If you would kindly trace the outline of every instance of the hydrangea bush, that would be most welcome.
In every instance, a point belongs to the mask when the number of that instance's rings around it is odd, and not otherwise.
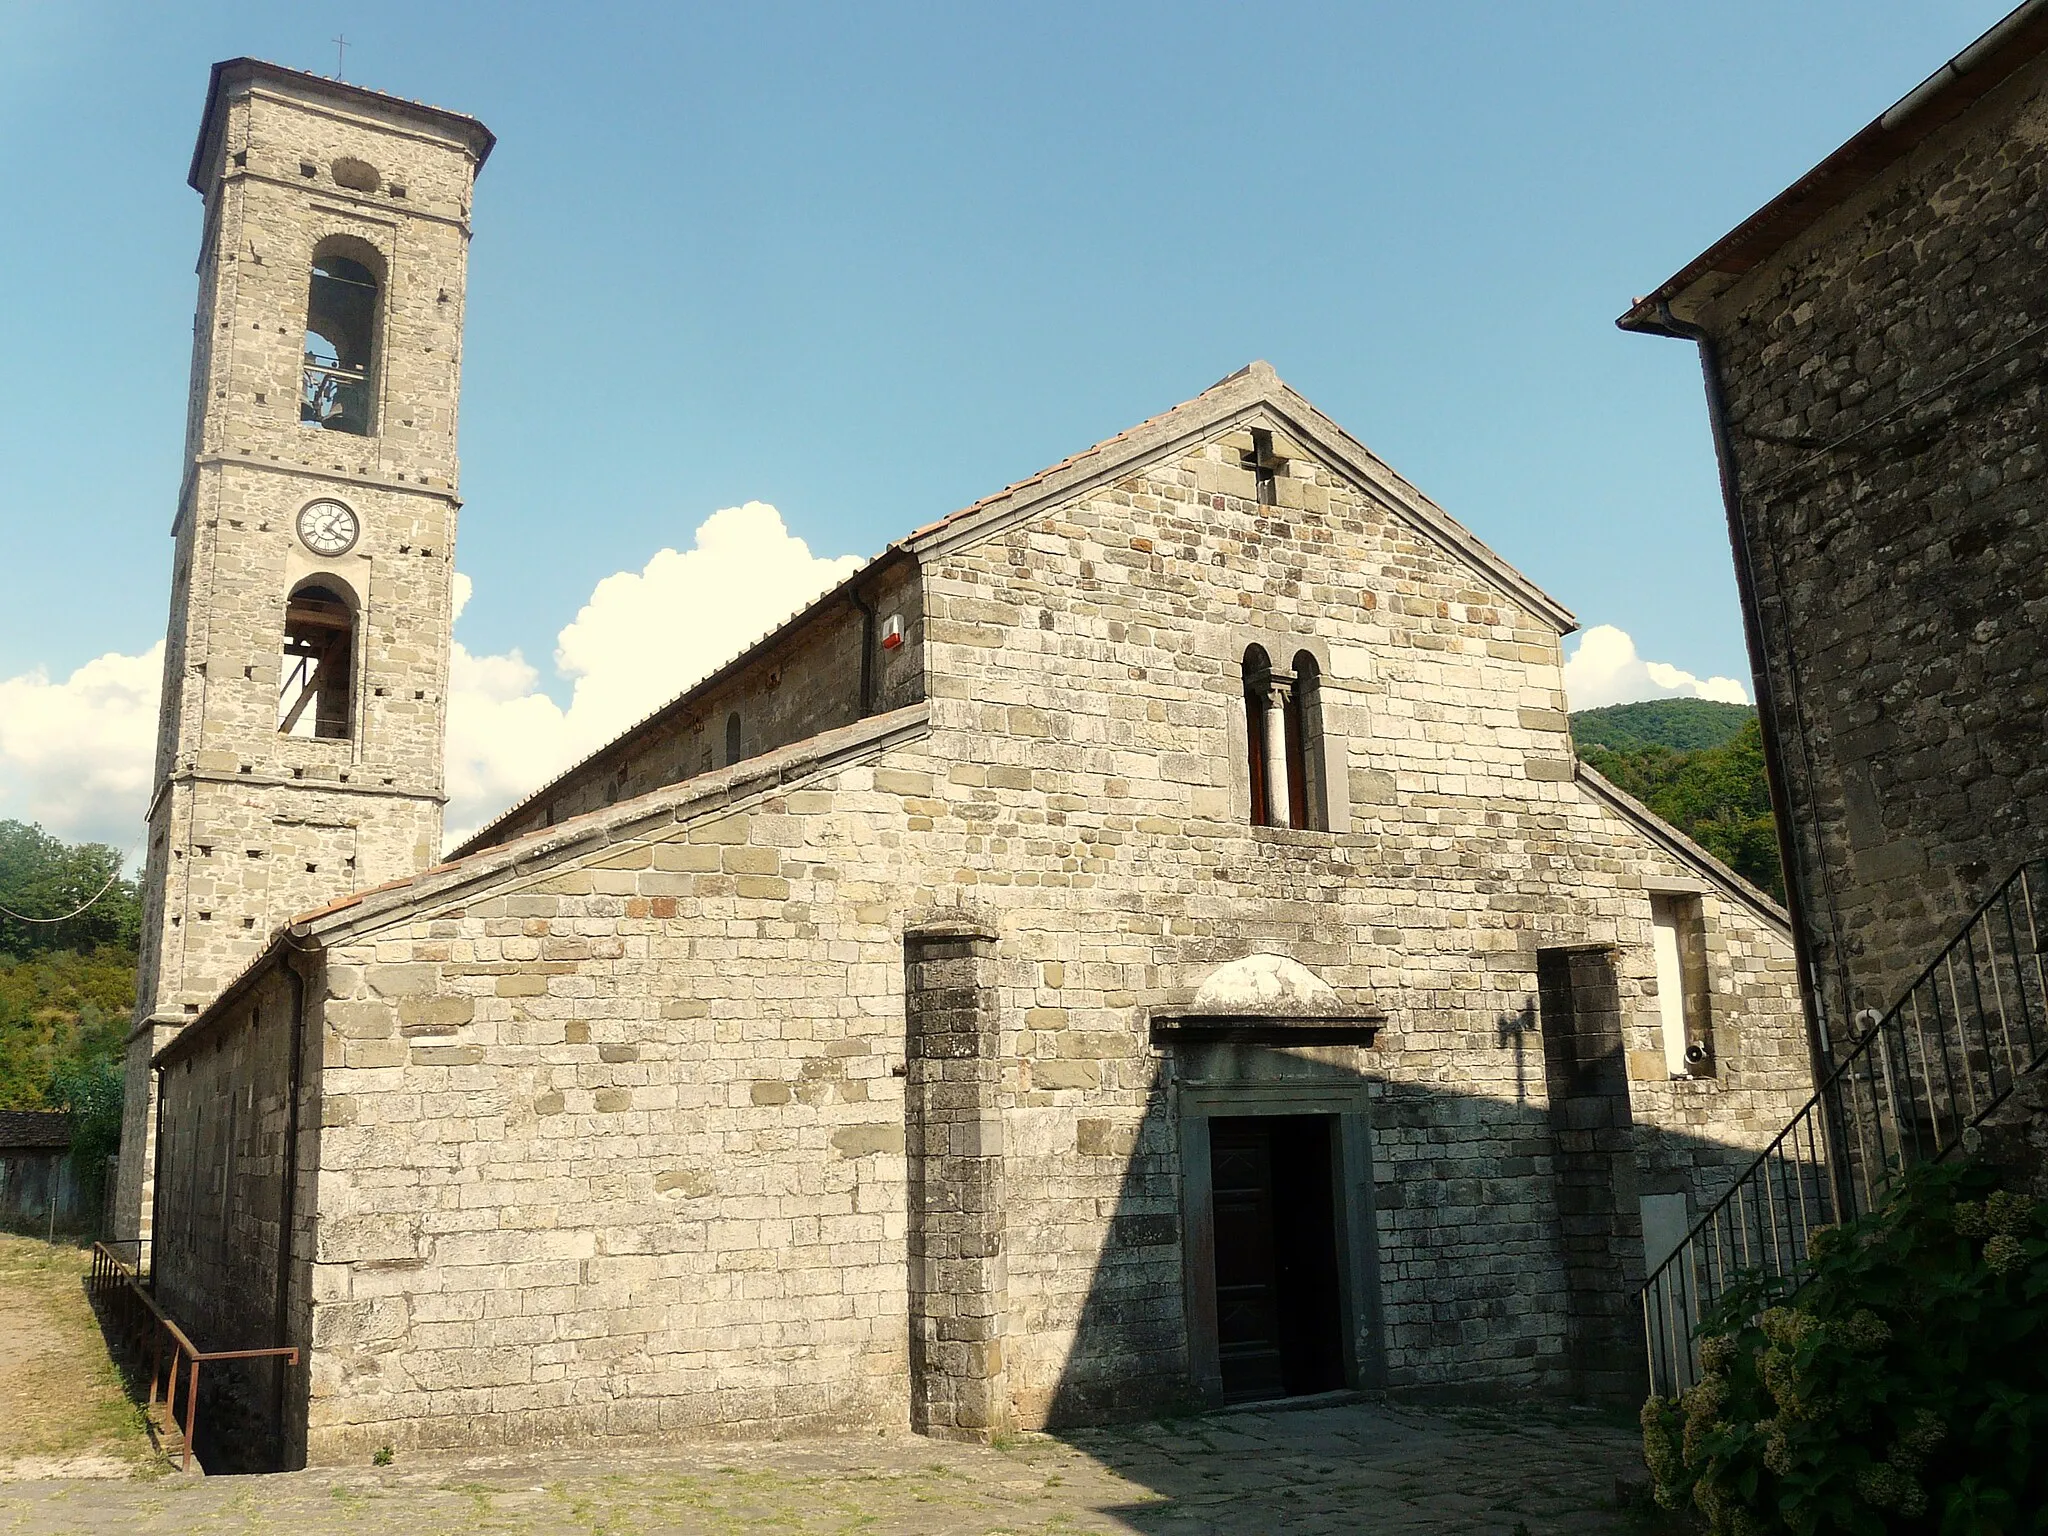
[[[1677,1399],[1651,1398],[1642,1413],[1646,1455],[1660,1505],[1698,1510],[1716,1536],[1848,1536],[2048,1534],[2048,1207],[1999,1188],[1995,1169],[1964,1162],[1909,1171],[1883,1211],[1815,1235],[1806,1283],[1789,1299],[1774,1295],[1760,1278],[1738,1282],[1709,1310],[1700,1328],[1702,1378]]]

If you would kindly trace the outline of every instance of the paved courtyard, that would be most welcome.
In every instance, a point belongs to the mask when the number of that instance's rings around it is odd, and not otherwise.
[[[1291,1412],[1252,1412],[1059,1436],[1021,1435],[994,1449],[940,1443],[898,1434],[765,1444],[714,1444],[626,1454],[407,1457],[386,1468],[325,1469],[279,1476],[16,1482],[0,1485],[0,1533],[119,1531],[131,1536],[289,1532],[293,1536],[434,1536],[446,1533],[861,1533],[865,1536],[984,1536],[988,1533],[1138,1533],[1142,1536],[1207,1536],[1211,1533],[1498,1533],[1627,1533],[1658,1528],[1615,1508],[1616,1475],[1641,1477],[1636,1435],[1613,1419],[1555,1409],[1430,1409],[1354,1404]]]

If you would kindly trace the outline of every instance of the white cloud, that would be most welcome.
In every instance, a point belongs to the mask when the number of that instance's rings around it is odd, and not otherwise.
[[[607,576],[556,639],[555,672],[573,686],[566,709],[542,690],[540,672],[517,650],[475,655],[458,641],[452,649],[447,748],[448,830],[454,842],[732,657],[859,565],[857,557],[820,558],[788,530],[774,506],[753,502],[716,512],[698,527],[690,550],[661,549],[641,569]],[[139,655],[104,654],[57,682],[41,669],[0,681],[0,817],[38,822],[55,835],[140,850],[154,745],[163,645]],[[1627,632],[1601,624],[1583,632],[1564,666],[1565,689],[1574,710],[1661,697],[1694,697],[1746,704],[1748,692],[1736,678],[1700,678],[1668,663],[1642,660]],[[456,617],[471,596],[469,578],[456,575]]]
[[[107,654],[88,662],[58,682],[42,668],[0,681],[0,818],[38,823],[66,840],[102,842],[136,855],[146,843],[143,824],[155,741],[164,649],[161,642],[140,655]]]
[[[788,531],[776,507],[757,501],[716,512],[697,528],[692,549],[662,549],[640,570],[606,576],[556,642],[555,671],[574,685],[566,710],[540,690],[538,671],[517,651],[476,657],[458,643],[453,651],[449,716],[447,825],[453,842],[704,676],[859,566],[859,557],[820,558]],[[467,578],[458,577],[458,608],[468,597]]]
[[[1722,675],[1703,679],[1668,663],[1642,660],[1630,635],[1613,625],[1597,625],[1583,632],[1564,666],[1564,684],[1570,708],[1576,710],[1668,697],[1693,697],[1744,705],[1751,701],[1742,682]]]
[[[446,823],[452,843],[724,662],[859,566],[858,557],[817,558],[768,503],[753,502],[716,512],[698,527],[690,550],[662,549],[641,569],[604,578],[556,642],[555,669],[573,688],[566,710],[543,691],[539,672],[518,650],[476,656],[458,642],[452,647],[448,718]],[[137,657],[110,652],[55,683],[42,668],[0,682],[0,818],[34,821],[65,839],[102,841],[139,854],[152,765],[163,661],[162,643]],[[472,592],[468,577],[455,576],[457,617]]]

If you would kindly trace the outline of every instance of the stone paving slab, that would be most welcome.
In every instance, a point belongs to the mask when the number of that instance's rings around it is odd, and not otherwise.
[[[1354,1536],[1359,1533],[1595,1536],[1651,1529],[1613,1507],[1616,1476],[1641,1477],[1634,1433],[1604,1418],[1552,1409],[1432,1409],[1359,1403],[1307,1411],[1242,1413],[1056,1436],[1020,1435],[995,1448],[947,1444],[896,1433],[777,1443],[707,1444],[618,1453],[412,1456],[389,1468],[322,1469],[276,1476],[18,1483],[0,1486],[0,1532],[34,1536],[119,1530],[126,1536],[225,1536],[274,1531],[300,1536],[440,1536],[444,1533],[602,1533],[607,1536],[662,1532],[888,1536],[993,1536],[997,1533],[1134,1533],[1138,1536]]]

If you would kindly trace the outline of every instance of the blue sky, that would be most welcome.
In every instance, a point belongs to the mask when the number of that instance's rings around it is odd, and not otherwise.
[[[327,73],[345,27],[348,79],[475,114],[500,136],[476,198],[462,427],[466,499],[457,563],[475,585],[459,634],[472,653],[539,656],[539,688],[568,697],[545,659],[598,582],[678,546],[716,509],[763,500],[818,557],[872,553],[899,534],[1187,396],[1259,356],[1591,624],[1619,625],[1649,658],[1748,680],[1695,365],[1687,346],[1617,333],[1612,318],[1993,23],[2004,4],[1725,0],[1718,4],[824,5],[42,4],[0,3],[0,128],[9,147],[10,217],[0,224],[0,441],[7,601],[0,605],[0,679],[148,649],[163,633],[201,205],[183,181],[210,62],[245,53]]]

